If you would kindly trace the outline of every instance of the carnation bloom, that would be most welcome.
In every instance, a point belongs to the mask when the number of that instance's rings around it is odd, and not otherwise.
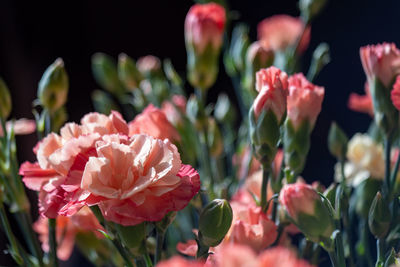
[[[159,58],[155,56],[151,55],[149,55],[139,58],[136,64],[138,70],[143,74],[147,76],[148,75],[159,72],[161,69],[161,62]]]
[[[24,119],[20,119],[13,121],[7,121],[6,124],[6,130],[9,131],[10,131],[13,126],[14,133],[17,135],[26,135],[30,134],[34,132],[36,128],[36,124],[34,120],[30,120],[26,119],[22,118]],[[4,136],[3,135],[3,130],[1,126],[0,127],[0,137]]]
[[[88,205],[99,205],[105,219],[124,225],[135,225],[145,221],[160,221],[169,211],[177,211],[185,207],[198,191],[200,186],[199,175],[194,169],[187,165],[182,165],[177,148],[167,139],[161,140],[142,134],[132,136],[129,140],[116,135],[103,137],[103,140],[96,143],[96,156],[90,157],[87,163],[82,177],[81,186],[88,193],[82,198]]]
[[[231,206],[233,211],[233,216],[232,225],[226,237],[224,242],[231,242],[246,245],[250,247],[255,251],[260,251],[271,245],[277,239],[277,227],[272,220],[268,219],[267,215],[263,213],[261,208],[251,204],[246,204],[238,202],[231,202]]]
[[[382,43],[384,44],[371,45],[365,46],[360,48],[360,55],[363,67],[369,82],[375,78],[378,78],[384,86],[388,88],[398,74],[400,74],[400,50],[398,50],[394,43]]]
[[[276,116],[278,121],[281,121],[286,111],[286,102],[288,83],[287,78],[287,74],[279,69],[275,67],[270,67],[266,69],[262,69],[256,73],[256,90],[259,92],[253,104],[254,110],[254,114],[256,118],[264,111],[271,110]]]
[[[185,39],[187,44],[191,44],[195,49],[199,53],[203,52],[209,44],[213,50],[219,50],[222,44],[224,30],[226,19],[225,13],[225,9],[221,6],[215,3],[209,3],[207,4],[196,4],[191,7],[186,17],[185,22]]]
[[[258,258],[258,263],[256,266],[262,267],[266,266],[271,267],[313,267],[309,263],[304,260],[297,258],[296,254],[292,251],[286,248],[282,247],[275,247],[264,251]]]
[[[216,249],[214,254],[210,256],[208,262],[207,260],[206,266],[227,267],[253,267],[257,266],[257,257],[255,253],[252,249],[247,246],[238,244],[225,244],[220,246]]]
[[[156,266],[157,267],[202,267],[204,266],[204,262],[198,261],[191,261],[184,258],[180,256],[175,256],[171,258],[170,259],[159,262]]]
[[[182,123],[182,115],[180,114],[186,114],[186,102],[187,102],[185,97],[181,95],[173,95],[171,99],[171,101],[165,101],[162,103],[162,107],[161,109],[171,124],[176,126]]]
[[[366,113],[372,116],[373,116],[374,112],[374,111],[371,94],[369,88],[368,82],[366,82],[364,87],[365,93],[365,95],[359,95],[355,93],[351,93],[349,99],[348,103],[348,107],[352,110],[358,112]]]
[[[400,75],[398,76],[397,76],[396,80],[393,86],[393,90],[391,92],[391,99],[393,104],[396,108],[396,109],[400,110]]]
[[[98,238],[102,238],[102,235],[97,230],[104,230],[94,215],[88,207],[83,207],[79,212],[74,215],[70,217],[58,216],[56,222],[56,237],[58,245],[57,248],[57,257],[61,260],[68,260],[72,252],[74,246],[75,238],[76,234],[80,233],[91,232],[97,235]],[[33,228],[39,235],[39,238],[42,243],[42,247],[45,252],[49,252],[49,245],[48,220],[43,217],[39,217],[39,219],[34,223]]]
[[[295,45],[298,39],[302,38],[299,42],[298,49],[299,52],[303,52],[307,49],[310,39],[310,27],[304,28],[305,26],[303,21],[299,18],[292,17],[288,15],[276,15],[265,19],[259,23],[257,29],[258,35],[258,39],[262,41],[269,47],[275,51],[280,51],[284,50],[289,46]]]
[[[294,128],[297,130],[301,123],[307,120],[312,128],[313,127],[317,118],[317,117],[321,110],[321,107],[324,95],[324,88],[312,84],[305,78],[303,74],[299,73],[291,76],[288,80],[289,86],[288,84],[289,93],[287,99],[287,116],[293,124]]]
[[[166,116],[163,111],[157,108],[151,104],[145,108],[142,113],[136,116],[135,119],[128,124],[129,128],[129,135],[139,134],[144,133],[159,139],[165,139],[167,138],[173,142],[180,140],[180,136],[176,129],[168,120]]]

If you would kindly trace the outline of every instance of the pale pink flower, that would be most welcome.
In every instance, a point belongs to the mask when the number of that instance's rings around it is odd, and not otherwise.
[[[108,117],[98,113],[91,113],[83,117],[80,125],[73,123],[67,123],[60,131],[60,135],[51,133],[38,143],[34,149],[38,162],[33,164],[27,162],[21,165],[20,173],[23,177],[23,181],[27,187],[33,190],[40,191],[39,196],[39,210],[42,215],[50,218],[54,218],[58,215],[72,215],[84,205],[78,198],[82,192],[80,185],[83,173],[86,163],[91,156],[96,156],[95,144],[105,135],[116,134],[123,136],[128,140],[128,126],[119,113],[113,111]]]
[[[275,67],[270,67],[266,69],[262,69],[256,73],[256,90],[259,92],[253,104],[256,120],[260,114],[264,111],[272,110],[272,111],[280,122],[286,111],[286,102],[288,83],[287,78],[287,74],[279,69]]]
[[[154,137],[158,139],[168,139],[175,142],[180,140],[180,136],[176,129],[168,120],[166,116],[163,111],[157,108],[151,104],[145,108],[142,113],[136,116],[135,119],[128,124],[129,128],[129,135],[131,136],[137,134],[147,134]]]
[[[200,53],[204,51],[208,45],[211,45],[211,48],[215,50],[219,50],[222,44],[223,36],[224,29],[226,20],[225,9],[221,6],[215,3],[209,3],[207,4],[196,4],[191,7],[186,17],[185,22],[185,37],[186,43],[192,45],[196,51]]]
[[[365,46],[360,48],[360,55],[363,67],[366,75],[369,81],[371,81],[375,78],[377,78],[382,82],[384,86],[388,88],[394,80],[395,77],[400,74],[400,50],[398,50],[394,43],[382,43],[384,44],[371,45]]]
[[[348,105],[349,109],[353,110],[353,111],[365,113],[370,114],[368,115],[373,116],[374,112],[373,104],[368,82],[366,82],[364,86],[365,94],[366,95],[359,95],[355,93],[351,93],[349,98]]]
[[[218,247],[213,255],[210,255],[206,265],[208,267],[214,266],[219,267],[253,267],[257,266],[257,257],[254,251],[249,247],[244,245],[238,244],[223,244]]]
[[[181,95],[173,95],[171,99],[171,101],[163,101],[161,109],[166,116],[169,122],[173,125],[177,126],[181,124],[183,119],[181,114],[186,114],[186,102],[187,102],[185,97]]]
[[[132,136],[128,141],[122,140],[117,136],[113,136],[111,140],[104,140],[96,143],[96,157],[89,158],[82,177],[81,188],[89,192],[84,198],[89,205],[98,204],[105,218],[123,225],[135,225],[145,221],[160,221],[169,211],[177,211],[185,207],[199,189],[200,185],[198,173],[188,165],[182,165],[177,148],[167,139],[161,140],[144,134]]]
[[[270,48],[275,51],[280,51],[284,50],[289,46],[295,45],[298,40],[299,40],[298,50],[300,53],[305,51],[307,49],[310,39],[310,34],[311,30],[309,26],[305,29],[304,28],[305,26],[303,21],[299,18],[292,17],[288,15],[276,15],[265,19],[259,23],[257,29],[258,35],[258,39],[264,42]]]
[[[257,267],[267,267],[265,266],[272,267],[313,267],[309,263],[304,260],[297,258],[296,253],[286,248],[282,247],[275,247],[264,251],[258,258],[258,262]]]
[[[151,55],[147,55],[138,59],[136,65],[138,69],[141,73],[148,74],[146,73],[156,72],[160,70],[161,68],[161,62],[159,58],[155,56]]]
[[[400,75],[398,76],[397,76],[396,80],[393,86],[393,90],[391,92],[391,99],[393,104],[396,108],[396,109],[400,110]]]
[[[6,129],[8,132],[12,130],[11,129],[13,126],[14,134],[19,135],[27,135],[33,133],[36,129],[36,124],[34,120],[29,120],[24,118],[13,121],[7,121],[6,124]],[[0,127],[0,137],[4,136],[3,135],[3,130],[1,126]]]
[[[291,218],[297,220],[299,213],[302,213],[315,216],[315,205],[317,201],[320,201],[320,197],[316,191],[309,185],[302,183],[296,183],[292,184],[288,184],[284,186],[281,190],[279,198],[280,203]]]
[[[274,55],[273,51],[262,41],[256,41],[251,44],[248,48],[246,55],[246,60],[247,64],[250,64],[256,61],[259,64],[263,64],[263,65],[267,62],[272,62]]]
[[[268,219],[267,215],[263,213],[261,207],[250,204],[246,204],[238,202],[230,202],[233,212],[233,216],[232,225],[224,241],[225,242],[231,242],[246,245],[250,247],[255,251],[260,251],[271,245],[277,239],[277,227],[272,220]]]
[[[315,85],[311,83],[305,78],[302,73],[292,75],[288,80],[289,84],[289,93],[287,99],[287,116],[293,124],[294,128],[297,130],[301,123],[307,120],[309,122],[311,127],[313,127],[317,118],[317,117],[321,110],[321,107],[324,95],[324,88]]]
[[[56,222],[56,239],[58,244],[57,249],[57,257],[61,260],[65,261],[68,260],[72,252],[74,246],[76,234],[81,233],[92,232],[96,234],[98,238],[102,238],[102,236],[97,230],[104,230],[88,207],[83,207],[80,211],[71,217],[58,216]],[[42,247],[45,252],[49,252],[49,240],[48,219],[43,217],[39,217],[39,219],[34,223],[33,228],[39,235],[39,238],[42,244]]]
[[[184,255],[195,257],[198,249],[198,246],[196,240],[189,240],[185,243],[179,242],[176,247],[177,251]]]

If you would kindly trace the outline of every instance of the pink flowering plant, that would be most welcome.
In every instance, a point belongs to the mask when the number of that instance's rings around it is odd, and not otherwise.
[[[96,53],[92,58],[93,75],[101,90],[95,90],[92,95],[95,111],[82,116],[81,122],[68,122],[66,104],[68,97],[69,79],[62,59],[58,59],[46,69],[39,83],[37,97],[34,101],[34,120],[10,119],[12,99],[7,84],[0,78],[0,226],[8,241],[7,252],[19,266],[58,266],[60,261],[68,261],[75,246],[94,266],[250,266],[304,267],[331,264],[335,267],[356,266],[396,266],[400,242],[399,198],[400,194],[399,170],[400,51],[395,44],[386,43],[360,47],[361,64],[366,74],[365,95],[350,94],[348,105],[351,110],[368,114],[372,120],[369,133],[357,133],[350,140],[337,124],[333,123],[327,137],[329,150],[336,159],[335,179],[327,189],[317,181],[308,185],[302,176],[312,144],[311,134],[317,123],[325,95],[325,87],[314,84],[314,79],[330,60],[328,44],[319,44],[313,53],[311,64],[307,73],[299,67],[311,37],[311,24],[325,4],[325,0],[299,0],[300,16],[278,15],[263,19],[257,27],[258,39],[251,42],[248,27],[233,20],[227,6],[216,3],[196,4],[189,9],[183,26],[187,56],[187,80],[176,71],[171,61],[149,55],[135,60],[122,52],[117,60],[103,53]],[[221,93],[215,103],[207,103],[207,93],[217,79],[222,58],[226,72],[232,79],[232,87],[237,99],[238,111],[227,94]],[[33,148],[34,162],[18,162],[15,135],[37,133],[37,143]],[[37,196],[37,205],[28,198],[28,191]],[[31,210],[37,211],[39,218],[32,217]]]

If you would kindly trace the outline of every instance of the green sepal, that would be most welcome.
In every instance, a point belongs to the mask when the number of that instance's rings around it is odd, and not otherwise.
[[[119,237],[126,246],[131,249],[134,248],[138,248],[142,245],[144,240],[146,236],[146,228],[145,223],[137,224],[139,225],[129,226],[125,226],[118,224],[115,223],[115,228],[117,231]]]

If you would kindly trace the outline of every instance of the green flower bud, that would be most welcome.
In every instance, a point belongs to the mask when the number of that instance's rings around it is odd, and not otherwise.
[[[58,58],[54,63],[47,68],[42,77],[39,83],[38,90],[38,97],[42,106],[51,111],[55,111],[60,108],[64,105],[67,99],[68,90],[69,84],[68,76],[66,72],[64,67],[64,63],[62,59]]]
[[[186,111],[188,117],[190,121],[194,124],[197,129],[202,129],[206,122],[206,118],[205,111],[201,104],[200,103],[198,98],[194,95],[192,95],[187,102]]]
[[[206,246],[210,247],[214,247],[220,244],[230,228],[232,221],[233,215],[232,210],[227,200],[221,199],[216,199],[205,206],[200,215],[199,222],[199,233],[198,237],[200,242]]]
[[[5,121],[9,115],[11,111],[12,107],[12,105],[10,93],[8,88],[4,81],[0,77],[0,115]]]
[[[92,71],[95,79],[98,84],[103,88],[114,95],[119,96],[123,94],[124,90],[122,86],[118,76],[117,67],[113,59],[109,56],[103,53],[97,53],[92,56]]]
[[[249,35],[248,37],[249,27],[244,24],[240,24],[235,26],[232,32],[232,37],[229,48],[227,52],[224,57],[225,66],[227,73],[231,76],[235,75],[242,72],[245,68],[245,62],[246,52],[249,45]]]
[[[53,132],[58,132],[58,131],[64,124],[67,120],[68,119],[68,115],[64,106],[54,112],[51,116],[52,124],[51,122],[51,127]]]
[[[235,121],[236,117],[236,112],[230,101],[228,96],[224,93],[219,95],[214,109],[214,116],[217,120],[217,121],[222,123],[224,122],[228,123],[232,123]]]
[[[319,14],[322,9],[323,9],[327,2],[327,0],[300,0],[299,3],[299,9],[301,10],[303,18],[304,17],[308,21],[312,20],[315,16]]]
[[[139,72],[133,59],[132,59],[127,55],[123,53],[119,55],[118,60],[118,76],[120,80],[123,84],[127,90],[132,91],[138,88],[140,83],[143,78],[142,74]]]
[[[137,69],[139,70],[142,75],[148,79],[159,78],[163,77],[163,75],[161,67],[161,62],[159,58],[155,56],[151,55],[148,55],[143,57],[139,58],[136,64]]]
[[[308,74],[307,75],[308,80],[312,81],[317,76],[324,66],[328,64],[331,60],[330,56],[330,52],[329,45],[326,43],[320,43],[314,51],[313,54],[311,63]]]
[[[380,192],[378,192],[375,197],[371,205],[368,218],[369,227],[371,232],[377,239],[385,237],[390,227],[391,218],[391,214],[388,203],[382,196]]]
[[[340,160],[344,160],[346,156],[347,150],[348,137],[346,135],[342,129],[334,122],[331,125],[328,136],[328,146],[330,153],[338,159]]]
[[[214,119],[210,117],[208,121],[207,129],[208,131],[208,145],[210,149],[210,153],[213,157],[217,157],[221,155],[223,151],[223,143],[221,133],[215,119]]]
[[[352,199],[355,203],[355,209],[358,215],[366,219],[368,218],[368,216],[370,208],[375,196],[380,188],[382,183],[378,180],[369,178],[364,181],[358,185],[355,189],[355,193],[353,194]]]
[[[142,223],[137,225],[131,226],[122,226],[124,225],[115,224],[115,227],[119,236],[124,244],[130,249],[134,248],[138,248],[142,245],[146,235],[146,230],[145,223]]]

